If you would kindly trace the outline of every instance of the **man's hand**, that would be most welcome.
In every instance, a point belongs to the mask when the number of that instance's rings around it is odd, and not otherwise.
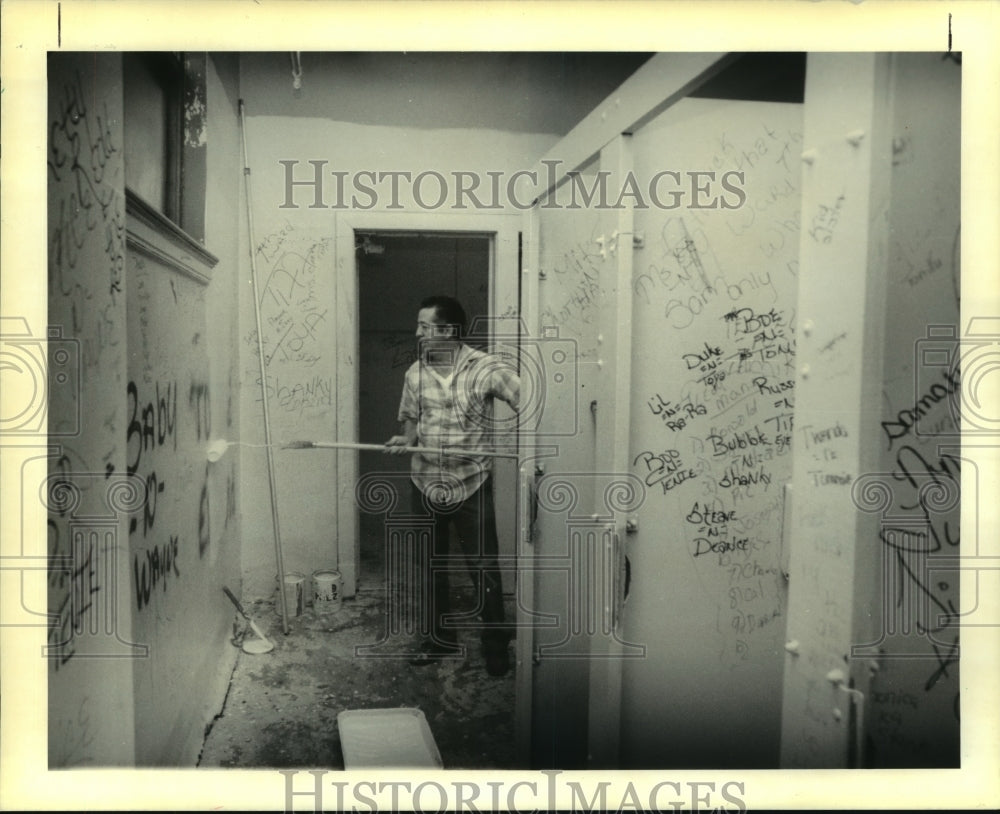
[[[395,435],[385,442],[385,452],[391,454],[400,455],[405,453],[406,448],[413,445],[411,440],[405,435]]]

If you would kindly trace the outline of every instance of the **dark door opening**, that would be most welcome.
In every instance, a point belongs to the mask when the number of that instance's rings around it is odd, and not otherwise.
[[[446,293],[462,302],[471,326],[479,316],[481,324],[488,325],[491,239],[486,235],[449,233],[357,231],[355,237],[358,275],[359,315],[358,431],[362,443],[381,443],[398,431],[397,414],[405,371],[416,359],[416,318],[420,302],[427,296]],[[359,511],[360,582],[382,579],[385,541],[384,515]],[[391,456],[376,452],[360,452],[358,480],[372,473],[386,473],[394,483],[405,483],[409,465],[409,456]],[[471,336],[467,341],[474,346],[485,347],[487,336]],[[400,491],[399,500],[409,500],[409,491]]]

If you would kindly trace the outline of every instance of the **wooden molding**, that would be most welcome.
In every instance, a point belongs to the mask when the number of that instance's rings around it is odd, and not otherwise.
[[[148,256],[179,272],[184,274],[205,285],[211,282],[211,271],[218,262],[218,258],[169,219],[150,205],[134,192],[126,188],[127,246]]]

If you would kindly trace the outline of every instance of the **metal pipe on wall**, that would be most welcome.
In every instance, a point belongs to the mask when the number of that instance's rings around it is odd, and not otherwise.
[[[248,158],[244,103],[241,98],[238,104],[244,165],[245,188],[248,222],[248,234],[250,246],[251,279],[257,337],[264,424],[264,440],[266,449],[267,467],[270,496],[279,599],[283,633],[287,634],[289,630],[286,607],[283,556],[278,513],[278,504],[272,447],[270,436],[270,420],[266,384],[266,370],[258,288],[250,170]]]

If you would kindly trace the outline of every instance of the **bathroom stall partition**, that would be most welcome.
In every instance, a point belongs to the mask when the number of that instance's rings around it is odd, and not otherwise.
[[[952,753],[929,742],[958,742],[956,713],[933,702],[918,675],[929,660],[874,659],[857,647],[869,641],[892,582],[875,566],[884,561],[898,574],[929,565],[893,558],[856,487],[879,473],[885,422],[912,403],[913,368],[887,375],[882,360],[926,332],[921,310],[893,311],[880,291],[888,283],[932,302],[930,275],[952,285],[958,262],[942,252],[957,230],[957,162],[937,166],[930,144],[938,141],[957,157],[957,133],[906,101],[924,71],[935,74],[932,108],[957,106],[956,66],[935,56],[809,55],[804,102],[688,98],[689,92],[726,66],[720,54],[655,56],[538,162],[539,178],[558,166],[558,176],[527,217],[522,309],[534,341],[550,363],[533,476],[532,528],[525,549],[535,630],[518,652],[532,663],[532,763],[563,768],[776,768],[949,763]],[[919,176],[939,184],[932,209],[914,208],[904,187]],[[957,689],[957,650],[947,649],[935,696]],[[911,149],[901,170],[893,156],[893,128]],[[932,470],[957,488],[950,459]],[[910,648],[927,630],[913,626],[902,634]],[[957,517],[939,519],[957,540]],[[913,256],[910,241],[916,235],[928,249]],[[948,404],[941,398],[937,420],[947,424]],[[957,309],[947,308],[934,319],[957,320]],[[915,705],[901,711],[893,698],[913,698]],[[952,586],[937,608],[956,596]]]
[[[642,71],[583,126],[595,134],[628,105],[629,94],[648,95],[648,107],[619,125],[594,159],[574,164],[574,133],[546,157],[571,171],[532,213],[537,242],[537,335],[553,357],[557,347],[574,358],[574,387],[551,387],[554,409],[546,412],[540,439],[557,451],[538,465],[535,594],[538,610],[554,617],[535,631],[534,756],[538,764],[599,767],[774,767],[778,761],[786,591],[783,527],[786,485],[791,476],[801,124],[801,105],[680,98],[664,110],[663,88],[675,87],[679,96],[722,64],[674,55],[646,66],[660,80],[642,88]]]

